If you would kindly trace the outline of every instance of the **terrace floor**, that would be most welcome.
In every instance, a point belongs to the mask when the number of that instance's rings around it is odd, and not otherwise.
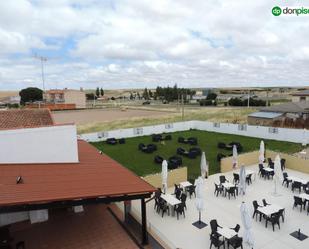
[[[84,212],[77,214],[71,211],[65,210],[55,210],[49,213],[49,220],[46,222],[30,225],[29,222],[25,222],[14,225],[11,228],[11,234],[14,239],[12,244],[12,248],[15,248],[15,244],[19,241],[25,241],[25,247],[28,249],[117,249],[121,248],[126,249],[135,249],[139,248],[131,239],[108,210],[106,205],[98,205],[86,206]]]
[[[226,197],[220,196],[214,196],[214,182],[219,182],[219,174],[215,174],[206,179],[204,185],[205,210],[202,213],[202,220],[208,224],[208,226],[200,230],[193,226],[192,223],[198,220],[198,212],[195,206],[195,196],[191,200],[187,198],[187,205],[186,218],[180,217],[178,221],[176,217],[164,215],[163,218],[154,211],[154,201],[148,203],[147,212],[149,231],[156,234],[166,243],[172,248],[191,249],[202,249],[209,248],[210,244],[209,236],[210,232],[209,220],[213,219],[217,219],[219,225],[226,227],[235,227],[236,224],[240,224],[241,228],[238,235],[242,237],[243,231],[243,227],[240,216],[240,204],[245,201],[251,214],[253,214],[252,200],[257,200],[259,204],[262,204],[262,199],[266,198],[267,202],[281,206],[285,208],[285,222],[280,221],[281,230],[276,225],[274,233],[269,222],[267,229],[263,218],[261,223],[252,218],[253,228],[253,232],[255,239],[255,249],[301,249],[309,248],[309,238],[301,242],[288,234],[299,229],[305,234],[309,236],[309,218],[306,211],[300,212],[299,208],[293,209],[293,192],[289,189],[280,185],[278,189],[279,197],[272,194],[274,190],[274,180],[265,180],[256,175],[255,179],[247,188],[247,192],[245,196],[238,196],[235,200],[232,196],[230,200]],[[289,175],[303,178],[309,180],[309,175],[287,169]],[[133,202],[132,207],[132,212],[139,217],[140,211],[140,206],[138,202]],[[258,165],[246,167],[258,173]],[[232,172],[224,174],[231,182],[233,179]],[[174,189],[170,188],[168,192],[172,193]],[[243,248],[250,248],[245,243]],[[295,195],[299,195],[296,190]]]

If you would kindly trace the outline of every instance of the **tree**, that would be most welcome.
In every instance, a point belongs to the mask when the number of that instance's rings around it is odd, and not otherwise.
[[[133,100],[134,98],[132,92],[130,94],[130,100]]]
[[[86,99],[88,100],[92,100],[97,99],[97,98],[94,93],[86,93]]]
[[[153,98],[153,94],[151,90],[149,90],[148,94],[150,98]]]
[[[139,92],[137,92],[137,97],[139,101],[141,98]]]
[[[210,93],[207,95],[207,99],[210,100],[215,100],[217,98],[217,94],[215,93]]]
[[[102,87],[100,90],[101,97],[102,96],[104,96],[104,91]]]
[[[147,88],[145,88],[142,96],[145,100],[148,100],[149,98],[149,96]]]
[[[99,97],[100,97],[100,91],[98,86],[96,89],[96,96]]]
[[[22,89],[19,93],[19,94],[21,98],[21,104],[24,104],[28,102],[42,101],[43,97],[43,91],[41,89],[34,87],[30,87],[28,88]]]

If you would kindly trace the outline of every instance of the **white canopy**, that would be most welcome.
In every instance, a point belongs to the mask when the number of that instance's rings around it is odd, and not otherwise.
[[[246,191],[246,173],[244,165],[242,165],[240,169],[239,178],[239,186],[238,184],[239,193],[244,195]]]
[[[163,192],[165,193],[167,192],[167,188],[168,172],[168,164],[166,160],[163,160],[162,165],[162,170],[161,174],[162,178],[162,182]]]
[[[265,156],[265,146],[263,140],[262,140],[260,144],[259,157],[259,163],[262,164],[264,162],[265,158],[264,154]]]
[[[279,154],[278,154],[275,159],[274,166],[274,181],[275,187],[274,185],[275,189],[274,192],[276,195],[278,191],[277,192],[277,187],[280,183],[281,175],[282,171],[281,170],[281,160]]]
[[[249,247],[252,248],[254,247],[254,237],[252,231],[252,219],[247,207],[245,203],[246,202],[242,202],[240,209],[241,218],[244,229],[243,234],[243,242],[248,244]]]
[[[238,164],[238,159],[237,156],[238,158],[237,148],[235,144],[233,146],[233,168],[237,168]]]
[[[208,165],[207,165],[205,152],[202,152],[201,160],[200,165],[201,171],[201,175],[204,179],[207,173],[208,176]]]
[[[204,210],[204,206],[203,191],[203,182],[204,182],[202,177],[200,177],[195,181],[196,185],[196,207],[199,212],[202,212],[200,211]]]

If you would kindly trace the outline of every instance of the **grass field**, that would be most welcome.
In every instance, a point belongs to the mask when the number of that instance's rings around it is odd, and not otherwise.
[[[151,136],[138,137],[134,138],[126,139],[126,144],[120,145],[109,145],[104,142],[97,142],[92,144],[97,147],[97,148],[140,176],[142,176],[162,171],[161,170],[161,165],[155,164],[153,161],[155,155],[159,155],[166,159],[171,156],[175,155],[177,147],[181,147],[188,149],[192,146],[188,145],[177,143],[178,136],[182,136],[186,138],[193,136],[198,138],[198,145],[206,154],[207,161],[209,161],[209,166],[210,174],[218,173],[220,171],[219,164],[216,160],[217,153],[221,152],[227,155],[233,153],[230,151],[216,148],[218,141],[228,143],[235,141],[240,142],[244,148],[243,152],[247,152],[257,150],[259,149],[260,139],[242,136],[223,134],[211,132],[192,130],[189,131],[172,133],[172,141],[165,141],[165,144],[157,143],[158,150],[152,154],[147,154],[142,152],[137,149],[139,143],[149,144],[154,142],[152,142]],[[294,153],[301,150],[301,144],[269,140],[264,140],[267,149],[289,153]],[[196,178],[200,173],[200,156],[195,159],[189,159],[183,156],[183,165],[188,167],[188,179]]]

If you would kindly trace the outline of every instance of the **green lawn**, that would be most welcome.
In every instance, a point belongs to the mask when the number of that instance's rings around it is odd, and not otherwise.
[[[152,161],[155,155],[159,155],[167,159],[169,157],[175,155],[177,147],[181,147],[188,149],[193,146],[178,143],[177,140],[180,135],[186,138],[193,136],[198,138],[198,145],[206,154],[207,161],[209,161],[209,166],[210,174],[218,173],[221,170],[219,164],[216,160],[217,153],[220,152],[227,155],[233,153],[230,151],[216,148],[219,141],[229,143],[232,141],[236,141],[241,143],[243,147],[243,153],[258,150],[261,139],[242,136],[216,133],[204,131],[190,130],[191,131],[178,132],[172,133],[172,141],[165,141],[165,144],[157,143],[158,150],[152,154],[147,154],[138,150],[138,144],[141,143],[147,144],[152,143],[151,136],[146,136],[126,139],[126,144],[120,145],[109,145],[104,142],[91,143],[105,153],[138,175],[142,176],[162,171],[161,170],[161,165],[156,164]],[[294,153],[301,150],[301,144],[269,140],[264,140],[267,149],[289,153]],[[200,162],[200,156],[195,159],[189,159],[183,156],[183,165],[188,167],[188,178],[191,179],[195,178],[200,174],[200,170],[199,166]]]

